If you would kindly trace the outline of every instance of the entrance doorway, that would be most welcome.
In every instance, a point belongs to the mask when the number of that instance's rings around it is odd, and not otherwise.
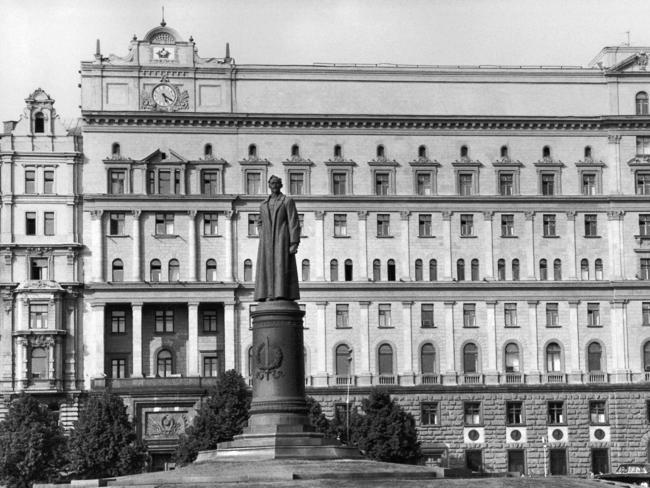
[[[602,474],[610,472],[609,464],[609,460],[608,449],[604,448],[595,448],[591,450],[591,471],[595,474]]]
[[[477,450],[469,449],[465,451],[466,459],[466,466],[469,470],[474,471],[483,471],[482,454],[482,450]]]
[[[550,457],[550,475],[567,475],[567,464],[566,449],[550,449],[549,453]]]
[[[525,457],[524,450],[508,450],[508,472],[517,472],[521,474],[525,474]]]

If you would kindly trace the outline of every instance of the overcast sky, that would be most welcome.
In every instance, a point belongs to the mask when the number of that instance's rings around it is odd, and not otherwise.
[[[168,26],[175,28],[186,40],[192,34],[202,57],[223,57],[226,41],[231,43],[231,54],[239,64],[310,64],[318,62],[430,64],[586,65],[604,45],[622,45],[631,31],[631,45],[650,46],[650,1],[643,0],[277,0],[0,0],[0,121],[17,119],[24,105],[24,98],[37,87],[43,87],[57,102],[55,106],[63,119],[79,117],[79,62],[93,59],[96,38],[101,39],[102,54],[126,55],[129,42],[135,33],[141,40],[147,31],[159,24],[163,5]]]

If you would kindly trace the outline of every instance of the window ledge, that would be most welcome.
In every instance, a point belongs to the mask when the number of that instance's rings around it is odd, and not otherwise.
[[[599,239],[603,237],[599,235],[598,235],[584,235],[583,237],[586,239]]]
[[[418,238],[429,239],[433,239],[437,237],[433,235],[432,235],[418,235]]]
[[[562,328],[562,325],[547,325],[544,327],[549,328],[554,328],[552,329],[558,328]]]
[[[380,235],[375,236],[380,239],[390,239],[395,237],[392,235],[388,235],[384,236]]]
[[[606,324],[598,324],[596,325],[586,324],[584,325],[588,328],[601,328],[605,327]]]
[[[259,235],[249,235],[246,237],[251,238],[257,238],[255,239],[259,238]]]
[[[510,239],[516,239],[520,236],[514,235],[502,235],[499,237],[503,238]]]
[[[107,234],[106,237],[109,238],[129,238],[132,237],[128,234],[116,234],[118,235],[111,234]]]
[[[180,237],[178,234],[154,234],[152,235],[154,238],[161,239],[172,239]]]
[[[220,234],[219,234],[203,234],[202,237],[207,238],[220,238],[224,236]]]
[[[378,326],[379,329],[395,329],[395,326]]]
[[[352,327],[350,326],[338,326],[337,325],[336,330],[343,330],[352,329]]]
[[[545,238],[552,239],[558,239],[561,237],[558,235],[544,235],[541,237]]]
[[[478,236],[476,235],[462,235],[462,234],[458,237],[463,238],[478,238]]]
[[[650,235],[634,235],[635,239],[642,241],[646,240],[650,240]]]
[[[421,325],[420,328],[423,329],[433,329],[438,328],[434,325]]]
[[[352,237],[348,235],[347,235],[334,235],[331,237],[338,239],[348,239]]]

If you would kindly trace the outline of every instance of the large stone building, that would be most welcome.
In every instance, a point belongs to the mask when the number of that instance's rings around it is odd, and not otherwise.
[[[74,150],[53,146],[72,173],[56,198],[29,193],[26,169],[35,158],[57,158],[34,148],[9,148],[17,134],[2,138],[2,253],[4,297],[3,337],[14,334],[13,348],[2,338],[4,393],[39,387],[37,321],[27,329],[25,304],[47,295],[63,307],[62,326],[45,327],[58,346],[50,349],[49,378],[65,392],[68,409],[80,393],[110,387],[125,398],[142,437],[162,462],[195,412],[196,405],[220,372],[234,367],[249,376],[251,337],[250,322],[257,243],[257,212],[271,174],[281,175],[302,216],[304,235],[298,255],[305,320],[307,386],[331,415],[349,397],[356,405],[372,385],[385,385],[416,418],[427,462],[536,474],[605,471],[623,461],[647,459],[650,436],[650,295],[650,140],[648,47],[604,48],[587,67],[546,67],[347,65],[277,66],[236,64],[232,58],[201,58],[194,43],[163,24],[131,43],[126,57],[96,55],[81,68],[83,160]],[[59,284],[25,275],[33,255],[21,212],[39,212],[43,201],[79,226],[58,226],[51,252]],[[76,291],[83,282],[83,308],[76,314]],[[82,266],[77,266],[77,243],[83,242]],[[70,275],[59,279],[59,265]]]

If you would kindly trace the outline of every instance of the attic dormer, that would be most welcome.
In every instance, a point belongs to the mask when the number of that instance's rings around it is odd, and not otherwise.
[[[54,101],[43,89],[39,88],[25,99],[26,105],[23,118],[25,122],[28,122],[28,127],[22,127],[23,132],[26,128],[28,133],[35,136],[44,135],[53,135],[56,131],[54,127],[54,121],[56,118],[56,112],[53,107]],[[21,125],[19,121],[17,128]]]

